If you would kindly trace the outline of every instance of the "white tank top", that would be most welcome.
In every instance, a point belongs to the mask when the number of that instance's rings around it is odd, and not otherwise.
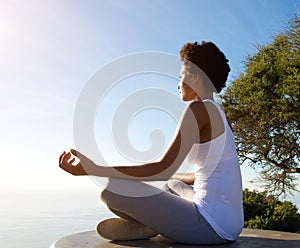
[[[202,143],[195,143],[192,148],[188,156],[188,161],[195,165],[195,177],[194,188],[195,194],[193,200],[202,216],[204,217],[220,237],[227,240],[235,240],[242,230],[244,222],[242,195],[242,184],[241,175],[237,153],[234,140],[234,136],[228,123],[225,114],[219,105],[213,101],[208,99],[203,101],[212,103],[218,110],[223,120],[225,131],[218,137],[208,142]]]

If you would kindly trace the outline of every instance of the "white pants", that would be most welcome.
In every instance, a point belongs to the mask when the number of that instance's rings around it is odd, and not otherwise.
[[[196,206],[192,201],[194,193],[193,188],[189,185],[177,180],[171,180],[164,183],[164,187],[158,188],[143,182],[126,180],[110,179],[109,183],[105,190],[101,193],[101,198],[111,211],[123,218],[132,221],[136,221],[145,225],[167,238],[176,242],[191,244],[219,244],[229,242],[218,236],[202,215],[198,211]],[[121,191],[125,191],[129,194],[120,194]]]

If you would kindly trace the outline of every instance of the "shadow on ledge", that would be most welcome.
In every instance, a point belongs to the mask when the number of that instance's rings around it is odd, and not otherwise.
[[[51,245],[51,248],[109,248],[134,247],[157,248],[181,248],[188,247],[192,248],[197,247],[214,247],[219,248],[223,247],[232,248],[236,248],[275,247],[300,248],[300,234],[264,230],[250,229],[244,229],[240,236],[236,241],[230,243],[219,245],[191,245],[175,243],[160,236],[151,239],[134,241],[108,241],[100,237],[95,231],[91,231],[74,234],[63,238],[57,241]]]

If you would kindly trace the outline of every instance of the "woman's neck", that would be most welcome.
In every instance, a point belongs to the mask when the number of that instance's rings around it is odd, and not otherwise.
[[[214,100],[213,96],[213,92],[211,91],[207,91],[205,92],[201,92],[201,94],[196,94],[194,99],[192,100],[196,101],[200,101],[201,102],[206,99]]]

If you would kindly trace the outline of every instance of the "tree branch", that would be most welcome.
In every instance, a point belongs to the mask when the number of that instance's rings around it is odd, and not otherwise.
[[[287,170],[287,172],[292,173],[300,173],[300,168],[291,168]]]

